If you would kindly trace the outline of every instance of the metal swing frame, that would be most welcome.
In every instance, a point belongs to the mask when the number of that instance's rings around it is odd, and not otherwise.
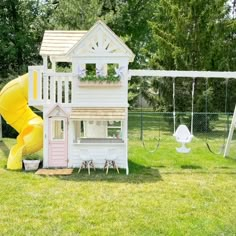
[[[221,78],[228,79],[236,79],[236,72],[228,71],[187,71],[167,70],[143,70],[139,69],[137,70],[129,70],[128,74],[129,80],[132,76],[136,76],[161,77],[169,77],[174,78],[181,77],[195,78],[213,78],[217,79]],[[191,124],[193,124],[193,114],[192,116],[192,120]],[[193,131],[193,127],[191,127],[191,131]],[[174,114],[173,114],[174,116],[176,115]]]
[[[209,87],[208,86],[208,78],[206,78],[205,85],[206,96],[205,101],[205,126],[206,132],[205,139],[205,143],[207,147],[208,151],[215,155],[222,155],[224,151],[226,142],[226,130],[224,125],[224,134],[223,143],[221,149],[217,152],[213,151],[208,141],[208,137],[207,133],[208,129],[208,98],[207,91]],[[225,102],[224,113],[227,114],[228,95],[228,87],[229,79],[231,78],[224,78],[226,83],[225,84]]]

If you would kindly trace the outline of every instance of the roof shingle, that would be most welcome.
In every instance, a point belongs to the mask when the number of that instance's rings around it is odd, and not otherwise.
[[[42,45],[41,43],[40,55],[66,55],[69,50],[88,32],[86,31],[58,31],[52,30],[54,31],[45,31],[43,38]]]

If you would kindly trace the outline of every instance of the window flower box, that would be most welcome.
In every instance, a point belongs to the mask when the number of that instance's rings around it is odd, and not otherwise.
[[[113,76],[100,76],[92,75],[88,75],[84,77],[79,77],[79,86],[82,87],[118,87],[122,85],[120,78],[120,77],[112,75]]]
[[[115,83],[111,83],[104,81],[98,82],[100,81],[80,81],[79,86],[82,87],[120,87],[122,85],[121,82],[121,81]]]

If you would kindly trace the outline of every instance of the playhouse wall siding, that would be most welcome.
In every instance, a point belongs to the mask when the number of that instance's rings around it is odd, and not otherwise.
[[[101,107],[105,106],[110,107],[123,106],[123,107],[127,106],[127,92],[124,88],[120,87],[118,88],[106,87],[102,88],[102,87],[98,88],[95,87],[91,88],[81,88],[75,89],[72,100],[73,105],[75,104],[79,106],[97,107]]]
[[[88,149],[92,157],[96,168],[103,168],[105,163],[106,156],[108,149],[113,148],[116,150],[117,155],[116,164],[117,164],[119,168],[127,168],[126,151],[126,145],[124,144],[117,145],[117,144],[112,145],[112,144],[106,145],[108,144],[96,144],[92,143],[94,144],[74,144],[72,145],[70,150],[68,167],[77,168],[81,166],[82,160],[80,159],[79,152],[80,149]]]

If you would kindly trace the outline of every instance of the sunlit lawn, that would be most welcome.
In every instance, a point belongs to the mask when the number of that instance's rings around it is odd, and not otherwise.
[[[193,149],[188,155],[180,154],[175,151],[177,145],[171,136],[162,136],[159,149],[153,153],[146,151],[139,140],[130,138],[129,145],[129,161],[130,173],[127,177],[124,170],[119,174],[111,170],[107,176],[102,170],[92,172],[90,176],[84,171],[78,174],[76,169],[70,177],[45,177],[22,171],[9,171],[5,169],[8,151],[14,140],[5,139],[1,142],[0,161],[0,235],[143,235],[236,235],[236,161],[234,155],[227,159],[221,156],[210,153],[202,140],[195,138],[189,146]],[[146,147],[151,150],[155,147],[155,142],[146,140]]]

